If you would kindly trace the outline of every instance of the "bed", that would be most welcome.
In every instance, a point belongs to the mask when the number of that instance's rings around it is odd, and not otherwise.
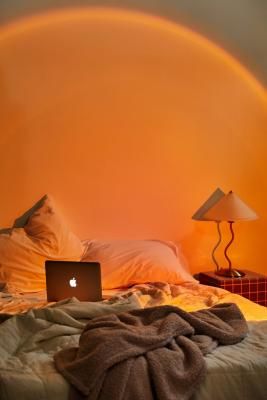
[[[206,371],[197,387],[185,397],[181,397],[177,388],[177,398],[189,398],[196,400],[263,399],[267,399],[267,309],[240,296],[219,288],[202,285],[192,277],[179,248],[174,243],[158,240],[80,240],[68,229],[49,198],[45,197],[26,219],[19,220],[9,232],[2,232],[0,236],[0,252],[1,258],[0,279],[1,283],[0,301],[0,398],[4,400],[23,399],[27,400],[46,399],[66,400],[71,396],[77,396],[71,398],[94,398],[80,394],[59,371],[55,364],[55,357],[62,352],[79,347],[79,341],[88,323],[100,319],[136,312],[167,307],[174,307],[192,315],[199,310],[209,310],[227,305],[236,304],[247,321],[248,333],[236,344],[215,346],[213,350],[204,355]],[[46,298],[43,262],[47,259],[68,259],[88,261],[97,259],[101,264],[104,301],[95,303],[81,302],[74,298],[66,299],[56,303],[47,303]],[[128,393],[122,399],[131,398]]]

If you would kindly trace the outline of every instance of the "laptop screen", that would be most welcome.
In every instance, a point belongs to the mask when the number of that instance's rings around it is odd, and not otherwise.
[[[81,301],[102,301],[101,274],[100,264],[97,262],[87,262],[65,261],[57,261],[47,260],[45,263],[46,278],[47,300],[50,301],[59,301],[67,298],[74,297]]]

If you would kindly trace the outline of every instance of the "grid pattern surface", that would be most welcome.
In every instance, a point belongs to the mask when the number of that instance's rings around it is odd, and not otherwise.
[[[267,276],[263,275],[250,271],[246,270],[242,270],[245,274],[245,276],[238,278],[229,278],[216,275],[214,272],[200,272],[198,278],[201,284],[219,287],[225,289],[229,291],[243,296],[247,298],[252,301],[267,307]]]

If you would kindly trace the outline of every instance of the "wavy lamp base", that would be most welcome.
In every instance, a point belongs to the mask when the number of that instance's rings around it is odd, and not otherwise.
[[[246,274],[243,271],[230,268],[221,268],[215,271],[215,273],[216,275],[223,276],[231,278],[239,278],[244,276]]]

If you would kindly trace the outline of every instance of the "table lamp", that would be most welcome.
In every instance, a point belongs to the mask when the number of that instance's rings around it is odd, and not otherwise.
[[[191,218],[202,221],[216,221],[219,238],[212,251],[212,258],[216,266],[215,274],[222,276],[236,278],[246,275],[243,271],[232,268],[232,263],[227,253],[228,250],[234,240],[233,223],[237,221],[253,220],[258,218],[257,214],[239,198],[236,194],[231,191],[227,194],[225,194],[218,188]],[[230,240],[225,247],[224,251],[224,255],[228,262],[228,268],[221,268],[218,263],[215,257],[215,252],[221,242],[222,237],[220,229],[220,222],[226,221],[229,225],[231,236]]]

